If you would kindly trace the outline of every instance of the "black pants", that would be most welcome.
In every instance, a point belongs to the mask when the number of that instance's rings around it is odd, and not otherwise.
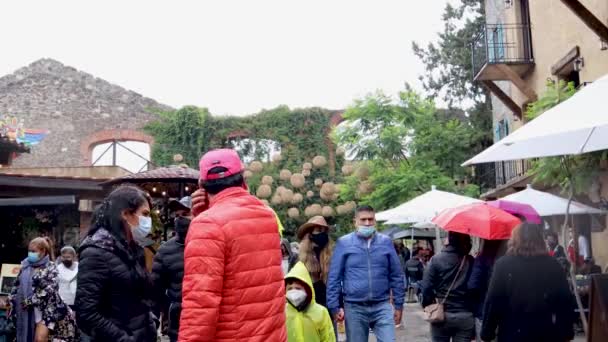
[[[431,324],[431,332],[432,342],[469,342],[475,338],[475,320],[473,314],[469,312],[463,312],[455,313],[445,312],[446,319],[444,322]]]

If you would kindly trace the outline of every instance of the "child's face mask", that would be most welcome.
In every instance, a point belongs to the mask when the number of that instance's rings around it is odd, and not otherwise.
[[[291,289],[286,292],[286,297],[289,302],[295,307],[297,308],[305,302],[307,298],[307,292],[301,289]]]

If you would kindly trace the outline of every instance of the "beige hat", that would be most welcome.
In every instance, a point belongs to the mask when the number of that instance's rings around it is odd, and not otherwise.
[[[297,232],[297,236],[299,240],[302,240],[306,234],[307,234],[311,231],[316,227],[320,227],[329,228],[328,224],[323,216],[315,216],[311,218],[306,223],[299,227],[298,231]]]

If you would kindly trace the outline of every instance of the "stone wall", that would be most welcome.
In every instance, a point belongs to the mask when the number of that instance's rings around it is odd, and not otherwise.
[[[113,137],[152,143],[153,139],[142,132],[143,126],[157,117],[150,109],[168,110],[169,107],[103,80],[50,59],[41,59],[11,74],[0,78],[0,115],[23,119],[25,129],[44,129],[50,132],[40,144],[33,147],[31,153],[22,155],[14,161],[13,167],[66,167],[90,165],[91,146]]]

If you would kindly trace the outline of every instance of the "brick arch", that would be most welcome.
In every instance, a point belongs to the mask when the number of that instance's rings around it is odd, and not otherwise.
[[[81,142],[80,151],[86,166],[91,166],[93,161],[91,160],[93,148],[97,145],[109,142],[116,140],[121,141],[135,141],[147,143],[152,146],[154,142],[154,138],[142,132],[134,130],[114,129],[110,130],[104,130],[96,132],[88,136]]]

